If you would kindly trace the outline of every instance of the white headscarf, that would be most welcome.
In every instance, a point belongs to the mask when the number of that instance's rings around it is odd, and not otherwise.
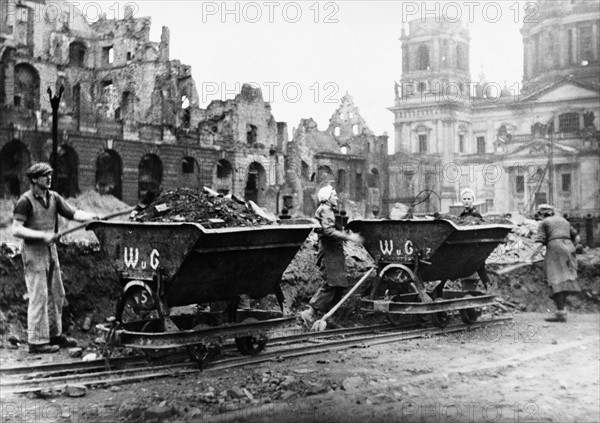
[[[319,203],[322,203],[328,201],[334,191],[335,191],[333,187],[329,185],[328,185],[326,186],[325,186],[319,190],[317,195]]]
[[[462,190],[460,194],[460,198],[462,201],[462,197],[466,194],[470,194],[472,197],[474,201],[475,199],[475,194],[473,190],[469,188],[466,188]]]

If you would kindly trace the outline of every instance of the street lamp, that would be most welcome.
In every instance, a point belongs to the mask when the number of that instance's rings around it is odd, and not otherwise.
[[[61,85],[58,95],[53,96],[52,91],[50,87],[48,87],[47,91],[49,95],[52,112],[52,139],[53,141],[52,146],[51,161],[51,165],[56,175],[58,172],[57,166],[58,162],[57,158],[58,142],[58,110],[60,103],[61,98],[65,87]],[[57,187],[57,177],[52,178],[51,187],[55,191]]]

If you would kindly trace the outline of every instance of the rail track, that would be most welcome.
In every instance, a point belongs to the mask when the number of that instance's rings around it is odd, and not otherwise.
[[[501,325],[511,321],[512,317],[506,317],[479,321],[469,325],[457,324],[445,328],[383,325],[331,330],[314,333],[297,333],[270,339],[267,350],[256,356],[232,356],[236,347],[226,344],[220,353],[226,357],[204,362],[201,369],[197,362],[190,362],[184,352],[173,352],[166,361],[150,362],[144,357],[120,357],[83,362],[77,361],[5,368],[0,369],[0,390],[5,394],[23,394],[31,392],[59,391],[69,384],[83,385],[90,388],[110,386],[168,377],[175,377],[197,373],[235,368],[271,361],[282,361],[287,359],[360,346],[368,346],[479,329],[495,325]]]

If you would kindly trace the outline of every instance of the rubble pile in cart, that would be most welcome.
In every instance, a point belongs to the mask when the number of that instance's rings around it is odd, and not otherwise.
[[[256,205],[233,196],[223,196],[209,189],[199,190],[187,188],[178,188],[162,193],[150,204],[131,219],[140,222],[197,222],[208,228],[255,226],[272,224],[273,220],[261,209]]]

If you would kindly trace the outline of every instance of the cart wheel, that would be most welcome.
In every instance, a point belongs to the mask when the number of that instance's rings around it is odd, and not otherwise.
[[[235,341],[236,346],[239,352],[244,355],[256,355],[263,351],[268,342],[268,338],[261,336],[250,336],[248,337],[236,338]]]
[[[406,322],[403,315],[392,313],[387,313],[387,317],[390,323],[395,326],[399,326]]]
[[[450,317],[449,313],[444,311],[445,312],[440,312],[434,313],[430,316],[432,316],[432,323],[436,326],[442,328],[443,328],[447,327],[450,321]],[[444,300],[442,298],[438,298],[434,300],[437,302],[442,301]]]
[[[207,359],[209,354],[207,346],[203,344],[197,344],[191,345],[186,346],[187,353],[190,359],[191,360],[198,363],[200,366]]]
[[[152,294],[142,287],[136,287],[133,289],[129,290],[121,300],[119,307],[121,312],[117,314],[116,318],[124,325],[131,324],[137,322],[141,325],[138,330],[141,332],[158,333],[166,331],[163,323],[158,320],[159,314],[153,300]],[[152,350],[148,349],[142,349],[143,353],[151,360],[157,360],[165,357],[171,353],[167,350],[161,349]]]
[[[476,322],[478,318],[482,315],[482,309],[480,308],[470,308],[466,309],[463,309],[459,310],[459,313],[462,321],[466,324],[471,324]],[[472,295],[468,294],[463,298],[472,297],[474,297]]]
[[[242,355],[256,355],[260,353],[265,347],[268,341],[267,337],[263,335],[259,335],[257,336],[249,336],[245,337],[235,338],[235,343],[238,350]],[[247,318],[242,321],[242,323],[247,323],[258,322],[259,320],[255,318]]]
[[[198,363],[201,368],[204,361],[209,361],[221,355],[221,345],[216,345],[197,344],[186,346],[186,350],[190,359]]]
[[[116,320],[124,324],[135,322],[141,322],[147,320],[160,318],[153,300],[152,294],[148,292],[145,288],[140,287],[136,287],[133,289],[129,290],[123,298],[122,298],[117,311]],[[161,333],[165,329],[159,330]],[[144,327],[148,325],[147,323]]]
[[[467,309],[463,309],[459,310],[460,316],[462,321],[466,324],[471,324],[476,322],[481,315],[482,313],[481,309],[477,308],[471,308]]]

